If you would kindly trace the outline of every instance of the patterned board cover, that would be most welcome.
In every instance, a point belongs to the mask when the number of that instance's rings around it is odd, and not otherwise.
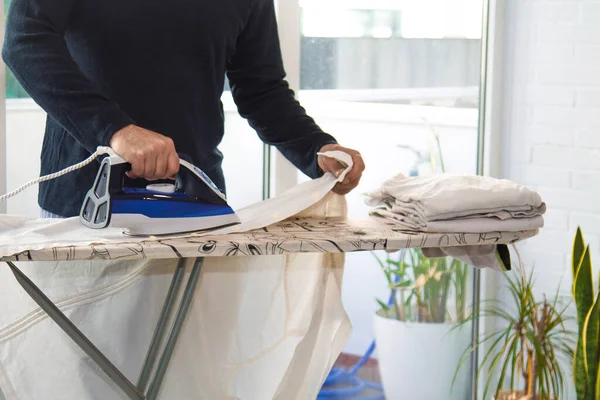
[[[265,228],[249,232],[210,236],[192,236],[174,239],[164,239],[156,238],[146,241],[128,242],[125,236],[123,242],[97,245],[55,247],[33,251],[27,251],[0,259],[4,261],[39,261],[84,260],[149,259],[188,257],[275,255],[290,253],[312,252],[331,253],[382,250],[394,251],[404,248],[413,248],[492,244],[508,244],[523,240],[537,235],[538,231],[471,233],[420,233],[401,230],[391,222],[377,217],[367,217],[359,219],[327,219],[299,218],[289,219]]]

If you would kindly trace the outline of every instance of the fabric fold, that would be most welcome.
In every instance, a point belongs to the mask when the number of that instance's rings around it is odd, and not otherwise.
[[[402,174],[398,174],[383,183],[379,189],[367,194],[366,204],[373,207],[370,213],[390,220],[408,230],[423,232],[449,232],[482,233],[494,231],[516,231],[542,228],[546,205],[538,193],[524,186],[508,180],[488,177],[450,174],[411,177],[407,177]]]

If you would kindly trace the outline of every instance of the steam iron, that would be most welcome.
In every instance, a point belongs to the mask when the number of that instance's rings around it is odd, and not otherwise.
[[[151,183],[144,187],[127,187],[125,183],[126,172],[131,168],[130,164],[120,156],[113,153],[102,161],[93,186],[87,193],[81,208],[79,219],[82,224],[93,229],[101,229],[109,226],[122,228],[125,235],[134,236],[154,236],[210,230],[240,224],[239,218],[227,203],[225,195],[221,191],[203,171],[185,159],[185,155],[180,154],[180,168],[174,183]]]

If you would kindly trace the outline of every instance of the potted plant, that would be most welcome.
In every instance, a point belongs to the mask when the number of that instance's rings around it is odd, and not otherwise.
[[[573,371],[577,400],[594,400],[600,398],[600,380],[598,375],[600,371],[599,365],[600,359],[599,350],[600,334],[599,330],[600,320],[600,290],[595,293],[591,258],[589,246],[585,245],[582,229],[578,228],[573,242],[572,259],[572,270],[573,282],[572,291],[577,311],[578,333],[577,344],[573,362]]]
[[[559,308],[560,297],[557,292],[551,300],[536,298],[533,291],[533,269],[528,277],[522,267],[516,269],[517,275],[512,278],[509,272],[505,274],[510,302],[488,300],[480,305],[479,318],[494,318],[504,326],[479,338],[474,345],[470,345],[458,366],[457,372],[468,359],[473,350],[485,344],[487,347],[477,372],[477,380],[485,370],[485,380],[484,399],[489,399],[490,389],[494,389],[492,398],[499,400],[543,400],[558,399],[563,392],[565,382],[561,362],[571,360],[576,334],[567,327],[567,321],[573,319],[567,315],[568,304]],[[461,324],[470,323],[476,315],[472,312]]]
[[[381,307],[376,313],[374,324],[375,338],[378,350],[379,368],[383,387],[386,397],[390,399],[411,399],[434,400],[446,398],[452,389],[453,371],[470,339],[470,331],[453,331],[454,325],[465,319],[468,275],[468,266],[460,261],[449,257],[445,258],[427,259],[419,249],[407,249],[402,251],[399,260],[395,260],[388,254],[385,260],[377,259],[384,273],[392,293],[390,302],[377,301]],[[452,398],[467,399],[470,375],[466,372],[460,376],[461,385],[456,385]],[[435,384],[425,384],[427,380]]]
[[[395,260],[388,254],[385,260],[378,259],[392,293],[390,304],[379,300],[380,309],[376,312],[374,331],[378,350],[379,368],[385,394],[390,399],[403,399],[436,400],[448,398],[448,394],[453,391],[452,398],[463,399],[468,398],[470,373],[464,370],[457,379],[459,383],[452,388],[453,370],[471,339],[470,330],[453,330],[454,326],[465,320],[469,266],[452,257],[427,259],[420,249],[406,249],[401,252],[400,260]],[[416,157],[410,176],[433,173],[446,173],[439,133],[424,119],[425,124],[431,131],[428,151],[423,153],[408,146],[398,146],[413,151]],[[424,373],[432,384],[425,384]]]

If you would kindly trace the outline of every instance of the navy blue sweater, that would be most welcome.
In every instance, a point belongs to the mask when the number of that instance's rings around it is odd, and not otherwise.
[[[224,132],[224,114],[220,99],[227,75],[238,111],[256,131],[263,142],[276,146],[294,165],[311,178],[323,175],[316,161],[316,153],[324,144],[335,143],[335,139],[321,130],[295,99],[286,81],[281,56],[273,0],[12,0],[8,13],[2,57],[27,92],[48,114],[41,158],[41,174],[52,173],[85,159],[100,145],[107,145],[114,132],[132,123],[168,136],[174,140],[177,151],[185,153],[220,186],[226,189],[221,167],[222,155],[218,149]],[[63,216],[77,216],[86,192],[93,183],[99,164],[94,162],[87,167],[55,180],[40,184],[39,203],[42,208]]]

